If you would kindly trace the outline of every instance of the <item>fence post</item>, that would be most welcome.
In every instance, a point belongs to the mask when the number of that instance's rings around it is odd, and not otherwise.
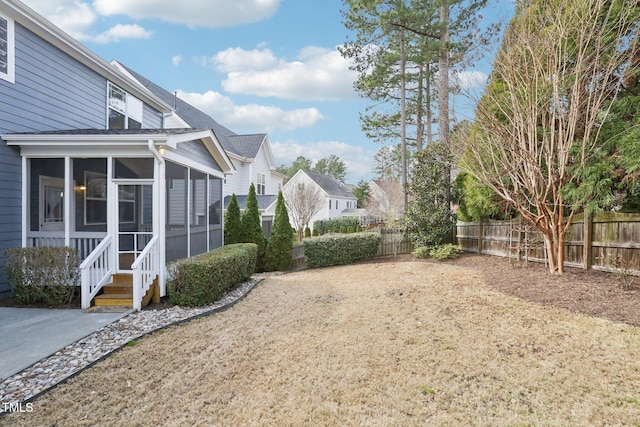
[[[478,254],[482,254],[482,250],[483,244],[482,246],[483,240],[483,220],[481,219],[478,223],[478,233],[477,252]]]
[[[584,213],[583,226],[583,269],[587,270],[592,268],[592,251],[593,229],[593,221],[592,214],[585,211]]]

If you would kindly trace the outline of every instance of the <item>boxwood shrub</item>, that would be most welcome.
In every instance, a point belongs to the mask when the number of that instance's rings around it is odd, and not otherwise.
[[[79,255],[77,250],[69,247],[29,247],[27,248],[11,248],[5,250],[5,270],[16,301],[22,304],[42,303],[57,305],[70,304],[79,292]]]
[[[255,272],[257,257],[257,245],[252,243],[242,243],[228,245],[198,256],[177,261],[169,265],[169,271],[170,279],[167,285],[169,298],[173,304],[186,306],[202,306],[210,304],[216,301],[234,286],[247,280]]]
[[[364,232],[355,234],[346,234],[326,235],[315,238],[307,239],[303,240],[305,254],[307,261],[307,267],[312,268],[335,265],[342,265],[352,263],[356,261],[374,258],[378,251],[381,239],[380,233]]]

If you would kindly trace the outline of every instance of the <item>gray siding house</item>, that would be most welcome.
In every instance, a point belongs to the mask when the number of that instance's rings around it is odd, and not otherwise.
[[[222,245],[222,216],[223,180],[236,169],[211,128],[166,129],[164,118],[172,113],[172,107],[117,68],[106,62],[17,0],[0,0],[0,190],[3,196],[0,205],[0,297],[8,296],[10,290],[4,270],[4,248],[46,246],[70,246],[78,249],[82,262],[82,305],[86,308],[95,303],[115,274],[130,274],[132,283],[131,306],[139,309],[142,298],[152,287],[165,294],[166,263],[198,254]]]
[[[283,188],[284,175],[276,170],[276,166],[267,134],[238,134],[222,125],[205,113],[136,72],[117,61],[112,61],[112,65],[118,68],[156,96],[172,106],[172,111],[169,115],[165,115],[165,123],[168,127],[183,128],[211,128],[235,166],[236,172],[225,179],[224,192],[224,208],[225,210],[232,194],[236,194],[241,210],[245,210],[246,198],[250,185],[254,184],[259,204],[263,230],[269,237],[274,215],[273,212],[266,212],[266,208],[276,200],[279,192]]]

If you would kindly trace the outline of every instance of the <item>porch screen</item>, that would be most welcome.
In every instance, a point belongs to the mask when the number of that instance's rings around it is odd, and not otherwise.
[[[188,257],[188,238],[187,231],[188,209],[188,182],[187,178],[188,168],[171,162],[166,162],[166,261],[169,262]]]
[[[190,257],[207,252],[207,184],[207,175],[201,172],[191,169],[190,174],[190,203],[191,207],[190,212]]]
[[[209,218],[209,250],[222,246],[222,221],[223,217],[222,206],[222,180],[211,176],[209,178],[209,206],[208,210]]]

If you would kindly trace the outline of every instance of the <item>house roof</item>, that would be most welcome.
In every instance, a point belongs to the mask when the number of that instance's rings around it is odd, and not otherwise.
[[[277,200],[277,196],[273,195],[258,195],[256,196],[258,203],[258,208],[262,211],[267,209],[273,202]],[[246,207],[247,195],[236,195],[236,199],[241,210],[244,210]],[[226,196],[224,199],[224,209],[226,210],[228,206],[231,196]]]
[[[251,158],[255,158],[266,137],[266,134],[254,134],[252,135],[229,135],[228,138],[231,143],[236,149],[240,155],[244,157]]]
[[[299,171],[304,173],[323,189],[328,195],[333,196],[349,198],[355,198],[355,197],[345,184],[341,182],[330,176],[321,174],[315,172],[304,170]]]
[[[24,154],[25,148],[29,147],[36,151],[45,147],[49,150],[65,147],[71,147],[75,150],[86,150],[93,146],[126,146],[130,148],[137,146],[151,147],[151,143],[157,148],[164,146],[175,149],[181,143],[197,140],[201,140],[211,155],[222,169],[223,173],[235,173],[235,167],[227,154],[210,129],[176,128],[178,129],[126,129],[122,130],[96,129],[79,129],[13,133],[0,135],[7,145],[21,146]]]

